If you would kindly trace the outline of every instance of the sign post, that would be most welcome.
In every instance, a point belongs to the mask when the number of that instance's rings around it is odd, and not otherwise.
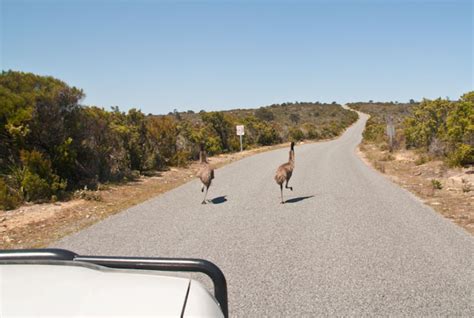
[[[394,145],[395,129],[393,121],[393,118],[390,116],[387,120],[387,135],[389,138],[389,152],[393,152]]]
[[[245,135],[244,129],[244,125],[237,125],[236,128],[236,132],[237,134],[240,138],[240,149],[241,153],[243,151],[242,136]]]

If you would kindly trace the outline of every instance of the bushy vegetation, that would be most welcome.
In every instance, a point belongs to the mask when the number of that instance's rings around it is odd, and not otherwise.
[[[180,119],[181,126],[184,121],[191,130],[188,134],[193,141],[205,141],[210,152],[214,154],[219,153],[235,151],[239,149],[239,140],[235,133],[235,125],[240,124],[245,125],[244,149],[260,145],[271,145],[291,140],[295,141],[306,139],[316,140],[335,137],[341,133],[351,124],[356,121],[358,117],[356,113],[343,109],[340,105],[303,102],[276,104],[255,109],[241,109],[218,112],[207,112],[202,111],[198,114],[188,112],[168,114]]]
[[[428,157],[436,157],[445,159],[448,164],[454,166],[474,164],[474,92],[470,92],[463,95],[460,99],[455,101],[439,98],[435,100],[425,99],[419,103],[400,104],[388,103],[358,103],[350,104],[351,107],[371,115],[364,132],[364,140],[368,142],[383,143],[387,140],[386,133],[387,119],[391,117],[395,126],[399,140],[404,140],[404,145],[410,149],[418,149],[421,154],[419,163],[426,162]]]
[[[474,92],[464,94],[458,101],[450,101],[446,99],[424,100],[413,110],[413,114],[406,119],[404,123],[404,131],[406,138],[406,145],[410,148],[419,148],[435,155],[445,157],[450,165],[454,166],[474,164]]]
[[[413,109],[417,104],[413,101],[410,103],[401,103],[387,102],[389,103],[370,102],[366,103],[362,102],[348,104],[351,108],[368,114],[371,116],[367,122],[366,127],[363,133],[363,137],[366,142],[382,143],[387,141],[387,136],[386,132],[387,128],[387,122],[391,120],[393,123],[398,135],[402,129],[401,125],[406,117],[407,117],[411,114]]]
[[[99,107],[82,105],[81,101],[85,96],[83,91],[52,77],[12,71],[2,71],[0,79],[0,209],[12,209],[24,201],[40,202],[61,199],[86,188],[92,191],[102,183],[134,179],[143,174],[173,166],[181,166],[198,157],[199,144],[204,142],[210,155],[240,150],[239,140],[235,132],[235,124],[245,124],[244,149],[261,145],[270,145],[290,140],[317,139],[336,136],[357,119],[357,115],[337,105],[314,103],[291,103],[277,104],[255,110],[247,109],[218,112],[173,112],[167,115],[146,115],[136,108],[124,113],[114,106],[109,112]]]

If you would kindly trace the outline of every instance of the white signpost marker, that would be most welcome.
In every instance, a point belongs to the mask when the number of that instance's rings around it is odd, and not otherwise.
[[[393,122],[393,118],[390,116],[387,120],[387,134],[389,138],[389,151],[392,152],[393,150],[394,145],[395,129]]]
[[[244,129],[244,125],[237,125],[236,128],[237,135],[240,136],[240,149],[241,153],[243,149],[242,140],[242,136],[245,135]]]

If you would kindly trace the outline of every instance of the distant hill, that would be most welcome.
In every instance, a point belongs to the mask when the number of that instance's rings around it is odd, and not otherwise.
[[[418,102],[408,103],[374,102],[370,103],[362,102],[358,102],[356,103],[349,103],[347,104],[350,108],[366,113],[379,120],[385,120],[390,117],[397,123],[401,122],[408,116],[412,114],[413,108],[419,104]]]

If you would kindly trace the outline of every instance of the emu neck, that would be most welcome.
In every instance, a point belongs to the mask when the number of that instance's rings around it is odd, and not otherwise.
[[[294,167],[295,157],[294,152],[292,149],[289,153],[289,163],[290,163],[292,167]]]

